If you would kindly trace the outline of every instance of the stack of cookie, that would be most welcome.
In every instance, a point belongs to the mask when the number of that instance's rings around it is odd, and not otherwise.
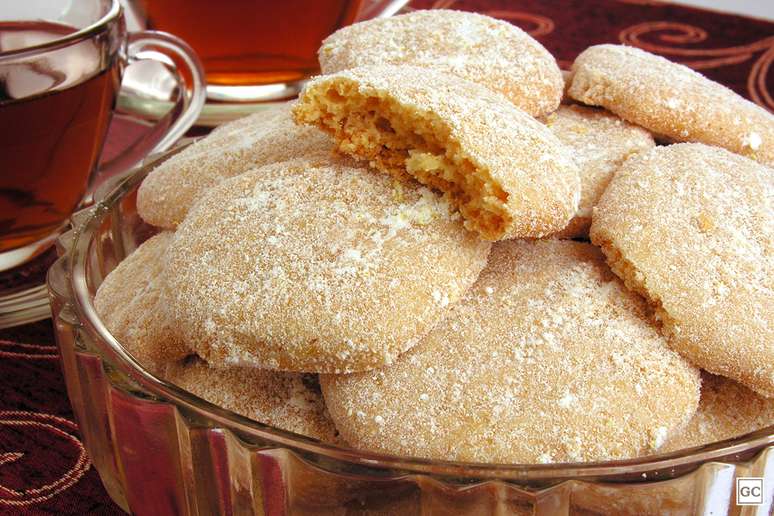
[[[576,462],[626,458],[724,439],[774,423],[774,170],[774,116],[685,67],[633,48],[601,44],[580,54],[566,83],[552,56],[526,33],[507,23],[476,14],[436,9],[356,24],[329,36],[318,53],[323,74],[309,82],[299,100],[226,125],[156,168],[142,184],[137,199],[140,216],[161,230],[121,263],[102,283],[94,302],[107,327],[143,366],[209,401],[276,427],[356,448],[426,458],[499,463]]]

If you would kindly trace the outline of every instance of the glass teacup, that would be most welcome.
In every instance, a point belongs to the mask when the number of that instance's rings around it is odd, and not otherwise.
[[[139,27],[168,31],[185,39],[197,52],[201,58],[206,72],[208,98],[213,101],[234,102],[254,102],[284,99],[297,95],[305,79],[319,71],[316,52],[324,38],[339,28],[354,22],[376,17],[390,16],[407,4],[409,0],[230,0],[226,2],[215,2],[208,0],[126,0],[130,17],[134,17]]]
[[[0,8],[0,271],[8,271],[26,263],[49,247],[93,186],[103,146],[121,89],[122,77],[132,71],[137,63],[156,62],[153,75],[144,74],[149,84],[168,83],[167,89],[147,88],[149,92],[167,91],[174,108],[147,131],[148,136],[99,168],[99,173],[109,174],[131,166],[153,147],[161,151],[179,138],[195,121],[204,103],[203,74],[199,60],[185,43],[170,34],[147,32],[127,33],[122,10],[117,0],[72,0],[68,2],[3,2]],[[18,294],[31,286],[19,284],[11,288],[4,282],[0,286],[0,316],[27,300]]]

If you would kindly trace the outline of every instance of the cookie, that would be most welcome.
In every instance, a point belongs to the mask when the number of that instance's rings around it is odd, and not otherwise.
[[[564,105],[543,120],[560,141],[572,151],[580,172],[581,186],[581,194],[578,212],[567,227],[554,236],[565,238],[587,238],[591,220],[591,212],[616,170],[629,156],[652,148],[655,144],[653,137],[649,132],[639,127],[628,123],[606,111],[575,105]]]
[[[576,211],[580,193],[578,173],[568,151],[546,127],[499,95],[477,84],[432,70],[409,66],[364,67],[317,78],[307,85],[294,111],[297,122],[316,125],[332,135],[340,152],[368,162],[373,166],[398,178],[414,177],[422,183],[444,192],[461,213],[467,227],[489,240],[519,237],[541,237],[564,228]]]
[[[94,301],[95,308],[105,326],[120,344],[143,366],[156,374],[168,363],[178,360],[191,353],[181,337],[175,325],[167,316],[165,299],[162,286],[166,251],[175,234],[169,232],[162,232],[148,239],[120,263],[104,280],[98,289]]]
[[[654,149],[629,159],[617,172],[595,209],[590,235],[592,241],[603,249],[612,268],[629,286],[649,299],[672,347],[701,368],[736,380],[765,396],[774,396],[774,170],[720,148],[697,144],[675,144]]]
[[[684,66],[636,48],[608,44],[589,47],[577,57],[572,68],[572,80],[568,95],[582,103],[604,107],[626,120],[678,142],[697,142],[722,147],[770,166],[774,165],[774,115],[723,86]]]
[[[296,126],[290,117],[291,103],[286,103],[262,111],[219,127],[203,139],[191,145],[159,166],[146,177],[138,191],[137,208],[140,215],[146,222],[156,226],[173,229],[181,223],[190,208],[202,193],[226,178],[235,176],[254,168],[267,164],[305,156],[325,156],[331,153],[332,143],[327,136],[310,128]]]
[[[460,303],[452,307],[448,316],[417,345],[388,368],[350,375],[321,375],[320,382],[331,417],[347,443],[358,448],[434,459],[502,463],[533,463],[593,461],[632,457],[657,448],[691,419],[699,400],[700,373],[670,348],[647,319],[645,302],[627,290],[606,266],[601,252],[590,244],[564,240],[500,242],[493,247],[487,267]]]
[[[171,364],[166,368],[165,379],[211,403],[267,425],[331,443],[339,442],[338,434],[327,413],[315,375],[288,373],[251,368],[213,368],[196,356],[186,361]]]
[[[420,10],[397,16],[366,21],[342,28],[324,40],[318,54],[322,72],[329,74],[362,66],[381,65],[410,65],[454,75],[482,85],[505,96],[518,107],[533,116],[540,116],[554,111],[559,105],[564,85],[561,72],[554,58],[541,44],[519,28],[509,23],[476,13],[439,9],[435,10]]]
[[[702,377],[701,397],[698,410],[686,428],[668,441],[660,451],[666,452],[699,446],[733,438],[774,425],[774,399],[762,397],[738,383],[726,378],[705,373]]]
[[[168,253],[170,307],[184,334],[200,356],[212,365],[239,365],[300,372],[336,372],[361,371],[389,364],[401,353],[412,347],[446,312],[448,306],[461,297],[485,265],[490,245],[464,229],[458,216],[441,197],[415,183],[401,184],[379,172],[334,163],[311,165],[304,160],[269,165],[227,180],[205,194],[180,227]]]

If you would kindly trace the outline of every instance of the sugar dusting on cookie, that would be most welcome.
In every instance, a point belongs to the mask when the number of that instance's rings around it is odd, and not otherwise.
[[[153,373],[158,373],[169,363],[179,360],[191,352],[178,327],[167,311],[168,299],[165,294],[164,275],[167,249],[174,237],[173,232],[161,232],[147,240],[116,266],[101,284],[95,295],[94,306],[102,321],[110,332],[139,363]]]
[[[702,379],[701,400],[697,411],[686,428],[668,440],[660,451],[665,452],[694,447],[740,436],[753,431],[774,425],[774,398],[766,398],[761,396],[730,379],[704,373]]]
[[[561,73],[552,55],[537,41],[513,24],[475,13],[438,9],[417,11],[402,15],[358,23],[341,29],[324,40],[318,54],[323,73],[328,74],[362,66],[390,64],[395,65],[411,65],[452,74],[481,84],[504,95],[516,105],[532,115],[539,116],[555,110],[561,99],[564,84]]]
[[[604,44],[590,47],[579,55],[573,65],[573,77],[568,92],[573,99],[591,105],[602,106],[629,121],[640,125],[656,133],[680,142],[697,142],[722,147],[770,166],[774,165],[774,115],[722,85],[685,66],[633,47]]]
[[[213,364],[245,365],[297,371],[348,371],[369,369],[391,363],[399,354],[412,347],[425,332],[440,319],[446,306],[457,301],[483,268],[490,245],[464,229],[459,217],[442,197],[415,183],[403,183],[400,203],[393,200],[394,180],[373,170],[343,165],[336,160],[314,166],[303,160],[270,165],[229,180],[207,194],[180,227],[169,254],[168,278],[171,310],[199,354]]]
[[[220,368],[212,367],[200,360],[195,359],[171,364],[166,368],[165,379],[212,403],[264,424],[331,443],[340,442],[338,434],[328,414],[315,376],[296,373],[286,373],[255,368]]]
[[[206,137],[191,145],[153,170],[143,182],[138,192],[138,212],[146,222],[161,227],[173,229],[180,224],[191,207],[205,191],[227,178],[235,176],[254,168],[275,162],[304,157],[308,159],[325,158],[331,154],[332,142],[322,133],[309,128],[295,125],[290,116],[293,102],[275,105],[260,112],[220,126]]]
[[[733,378],[764,395],[774,395],[774,270],[774,174],[770,168],[720,148],[697,144],[677,144],[658,148],[626,162],[613,179],[598,204],[591,230],[591,239],[604,250],[613,269],[632,287],[650,300],[673,347],[705,370]]]
[[[614,173],[626,159],[633,155],[651,148],[655,145],[652,135],[643,128],[628,123],[604,110],[574,105],[563,106],[543,121],[564,145],[569,148],[578,166],[581,180],[581,194],[578,211],[574,219],[562,230],[554,236],[565,238],[584,238],[588,236],[588,229],[591,223],[592,208],[601,196]]]
[[[632,457],[656,447],[687,424],[699,400],[699,373],[671,349],[648,320],[644,301],[627,291],[606,266],[602,254],[592,245],[566,241],[505,242],[494,245],[488,266],[465,297],[423,341],[389,368],[349,375],[322,375],[321,382],[330,413],[346,440],[355,447],[421,457],[495,463],[588,461]],[[359,410],[364,418],[351,417]]]

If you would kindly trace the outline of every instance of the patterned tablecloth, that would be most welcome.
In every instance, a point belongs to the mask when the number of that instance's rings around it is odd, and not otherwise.
[[[590,45],[606,42],[620,42],[640,47],[686,64],[733,89],[740,94],[774,111],[774,74],[769,73],[774,57],[774,23],[646,0],[415,0],[411,6],[419,8],[450,8],[482,12],[518,25],[542,42],[556,57],[562,67],[568,67],[578,53]],[[105,492],[82,444],[66,395],[50,320],[0,331],[0,514],[121,514]],[[114,152],[132,138],[125,125],[115,124],[111,129],[107,152]],[[14,280],[13,275],[0,277],[0,286]],[[43,267],[27,271],[22,274],[41,274]]]

